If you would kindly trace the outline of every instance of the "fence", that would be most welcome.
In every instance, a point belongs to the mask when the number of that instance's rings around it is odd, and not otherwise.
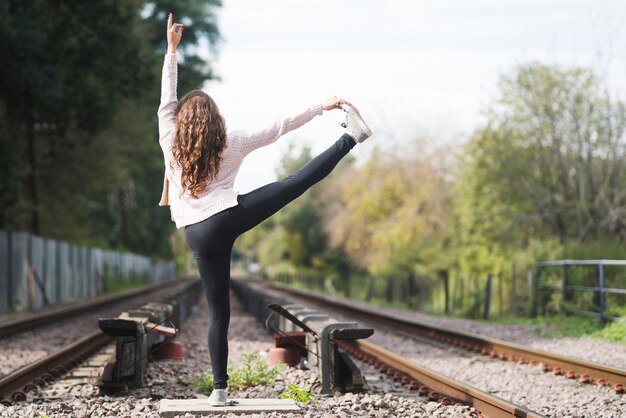
[[[489,319],[496,317],[515,316],[528,314],[528,307],[532,298],[533,278],[531,271],[517,273],[514,265],[510,270],[499,274],[473,275],[465,275],[454,272],[441,271],[437,276],[389,277],[345,277],[332,279],[313,274],[303,275],[278,275],[270,279],[292,286],[307,288],[368,302],[411,309],[436,314],[451,314],[463,317]]]
[[[536,288],[537,300],[533,305],[532,312],[533,316],[539,313],[544,314],[551,311],[569,312],[596,317],[602,323],[616,318],[610,314],[626,307],[626,276],[625,272],[626,260],[557,260],[559,261],[542,262],[537,264],[537,273]],[[610,270],[616,268],[620,270]]]
[[[147,283],[154,283],[173,278],[175,274],[175,262],[171,260],[153,260],[149,257],[134,254],[76,245],[65,242],[32,235],[28,233],[0,230],[0,313],[33,309],[77,299],[86,299],[105,292],[105,277],[114,277],[126,281],[138,277]]]

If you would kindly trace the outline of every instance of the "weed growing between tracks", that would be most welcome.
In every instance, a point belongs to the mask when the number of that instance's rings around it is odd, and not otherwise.
[[[283,369],[282,365],[270,367],[266,360],[258,354],[254,353],[243,353],[243,364],[239,369],[235,370],[233,365],[229,365],[228,370],[229,380],[228,384],[229,388],[236,390],[243,389],[253,386],[266,386],[273,385],[277,377]],[[213,388],[213,378],[211,374],[192,378],[192,387],[198,392],[209,396]]]
[[[282,399],[291,399],[299,403],[304,404],[308,404],[309,402],[320,403],[316,399],[314,395],[307,390],[307,389],[294,384],[290,384],[285,391],[282,392],[277,396]]]

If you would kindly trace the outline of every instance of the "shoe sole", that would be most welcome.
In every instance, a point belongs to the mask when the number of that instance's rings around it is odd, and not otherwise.
[[[353,107],[349,105],[345,104],[341,104],[341,108],[346,112],[350,113],[354,118],[364,133],[369,137],[372,135],[372,131],[361,116],[359,112]],[[363,142],[366,138],[357,142]]]
[[[218,407],[227,406],[228,404],[228,402],[210,402],[210,405],[213,407]]]

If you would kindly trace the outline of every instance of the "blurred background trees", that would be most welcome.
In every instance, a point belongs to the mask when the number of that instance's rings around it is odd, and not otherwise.
[[[625,172],[626,154],[624,135],[626,116],[623,102],[615,98],[589,69],[563,68],[532,63],[522,65],[501,76],[498,96],[487,106],[485,121],[462,146],[435,148],[424,138],[401,142],[400,149],[390,150],[382,144],[361,164],[348,163],[272,221],[269,234],[252,234],[245,242],[247,249],[256,249],[256,255],[269,276],[285,273],[306,275],[314,260],[324,260],[325,271],[317,273],[332,278],[336,288],[352,294],[356,282],[362,298],[370,299],[373,286],[382,294],[397,291],[391,288],[394,281],[401,281],[402,294],[417,294],[419,299],[406,301],[409,306],[430,307],[448,291],[466,313],[477,315],[481,307],[462,300],[464,293],[482,294],[487,274],[492,272],[502,306],[515,291],[513,281],[526,282],[526,272],[540,260],[563,258],[623,258],[624,224],[626,212]],[[305,235],[291,236],[308,230],[325,232],[323,237],[308,237],[321,245],[307,247],[305,260],[298,256]],[[322,216],[294,216],[294,209],[303,210],[313,201]],[[334,253],[344,255],[344,265],[334,267],[327,256]],[[285,244],[278,252],[261,252],[265,247],[277,248],[277,241]],[[375,278],[374,282],[353,280],[355,275]],[[291,161],[301,164],[301,156]],[[387,301],[399,300],[393,294]]]
[[[626,234],[626,152],[624,138],[626,111],[623,104],[591,70],[525,63],[501,75],[497,96],[486,106],[484,123],[461,143],[446,147],[434,147],[430,138],[400,138],[392,150],[376,138],[375,150],[363,161],[344,159],[333,174],[275,216],[236,241],[236,257],[257,263],[268,276],[287,274],[322,276],[326,287],[370,299],[377,286],[390,295],[388,283],[401,281],[409,306],[428,309],[441,296],[442,283],[463,312],[477,311],[462,297],[469,289],[478,293],[484,284],[477,280],[491,272],[508,294],[538,260],[561,258],[624,258],[622,248]],[[185,26],[185,40],[180,49],[179,92],[201,87],[205,81],[215,78],[210,62],[198,54],[199,49],[215,52],[221,38],[215,13],[221,5],[219,0],[118,1],[106,0],[73,3],[50,0],[0,2],[0,208],[0,228],[27,231],[52,238],[167,257],[184,252],[185,244],[175,230],[168,209],[157,207],[162,185],[163,161],[157,139],[156,108],[158,104],[166,15],[171,11]],[[277,178],[288,176],[313,157],[308,147],[290,147],[277,170]]]
[[[213,78],[211,65],[197,54],[197,46],[215,47],[220,37],[214,13],[221,1],[156,1],[132,0],[121,2],[107,0],[73,3],[52,0],[12,1],[0,3],[0,50],[4,62],[0,69],[0,206],[0,228],[22,230],[49,237],[155,255],[172,256],[168,237],[174,229],[167,210],[157,206],[161,191],[163,170],[162,153],[157,142],[156,109],[158,105],[162,56],[166,49],[164,30],[167,12],[173,12],[177,21],[184,21],[186,42],[180,49],[182,55],[179,88],[183,91],[201,87],[204,81]]]

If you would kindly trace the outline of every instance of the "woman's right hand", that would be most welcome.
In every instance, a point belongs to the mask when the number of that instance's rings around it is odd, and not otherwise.
[[[342,98],[335,96],[333,96],[321,102],[322,109],[325,110],[339,109],[341,104],[345,104],[352,105],[348,101]]]
[[[172,13],[170,13],[168,17],[167,26],[167,31],[168,53],[176,53],[176,49],[181,39],[184,26],[183,24],[175,23],[172,22]]]

